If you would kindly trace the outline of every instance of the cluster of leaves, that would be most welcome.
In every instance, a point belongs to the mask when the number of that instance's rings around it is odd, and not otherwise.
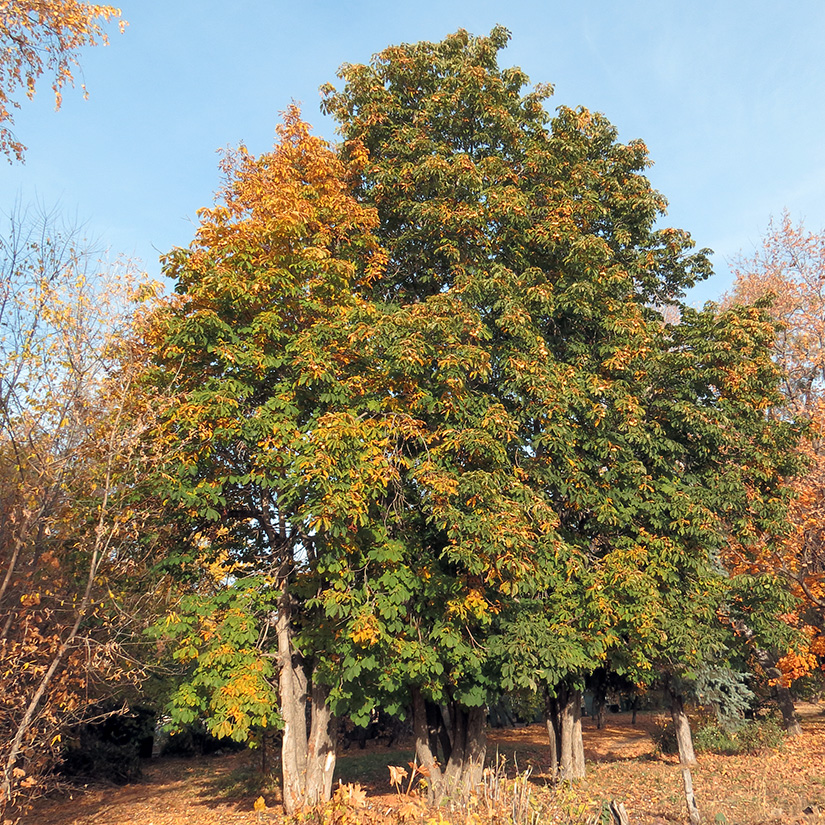
[[[78,52],[82,47],[107,42],[107,36],[103,27],[106,22],[120,17],[120,11],[114,7],[87,3],[76,0],[0,0],[0,152],[21,162],[26,147],[12,133],[13,110],[21,104],[14,98],[21,88],[30,100],[34,95],[37,81],[45,73],[50,77],[56,105],[60,107],[64,87],[73,84]],[[120,22],[121,32],[126,23]]]
[[[802,630],[796,644],[778,663],[786,684],[822,667],[825,660],[825,557],[823,553],[823,526],[825,522],[825,456],[822,436],[825,411],[825,346],[825,291],[825,237],[794,224],[786,212],[778,223],[770,225],[760,248],[754,255],[740,258],[735,265],[736,281],[728,303],[762,305],[779,326],[771,351],[782,372],[782,399],[771,413],[778,417],[797,417],[809,423],[800,446],[806,465],[794,481],[794,496],[788,516],[791,529],[782,543],[768,546],[741,565],[755,572],[778,571],[789,581],[802,608],[788,609],[784,620]]]
[[[211,595],[201,592],[184,596],[179,603],[178,612],[167,615],[162,624],[152,628],[152,635],[182,641],[174,650],[172,659],[185,665],[195,663],[189,679],[177,687],[171,707],[171,723],[178,729],[206,718],[208,732],[217,738],[228,738],[242,742],[253,740],[256,732],[281,723],[277,710],[277,696],[271,681],[275,663],[261,654],[266,647],[267,618],[275,608],[272,589],[256,578],[235,580],[233,587],[223,589]]]

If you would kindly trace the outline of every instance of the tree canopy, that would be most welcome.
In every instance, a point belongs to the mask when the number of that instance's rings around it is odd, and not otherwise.
[[[288,111],[274,151],[256,159],[242,149],[224,161],[228,182],[216,207],[204,210],[193,245],[168,255],[166,272],[179,293],[157,323],[152,380],[177,397],[159,434],[175,455],[162,474],[164,494],[183,524],[178,558],[195,594],[217,594],[209,609],[168,621],[197,677],[177,698],[183,707],[209,707],[221,733],[278,722],[267,711],[277,673],[288,809],[323,794],[324,779],[312,786],[312,761],[330,750],[327,710],[364,718],[374,702],[414,709],[419,753],[434,786],[472,779],[483,758],[483,706],[502,683],[552,690],[607,663],[640,682],[664,666],[678,672],[718,653],[718,636],[740,619],[760,629],[758,592],[776,592],[769,572],[738,588],[724,554],[733,542],[744,556],[774,539],[784,517],[796,428],[765,413],[778,403],[778,372],[769,355],[775,328],[760,307],[694,311],[681,304],[686,289],[711,272],[705,251],[695,252],[688,233],[658,226],[666,204],[644,175],[648,155],[641,140],[622,145],[605,117],[582,108],[545,113],[549,86],[526,92],[527,76],[496,62],[510,35],[499,26],[486,38],[459,32],[440,42],[390,47],[367,64],[342,67],[343,88],[325,87],[324,109],[337,119],[343,142],[338,152],[311,135],[295,109]],[[442,753],[440,768],[423,714],[438,711]],[[306,694],[313,692],[311,729],[303,723]],[[677,307],[679,323],[666,323],[662,308]]]

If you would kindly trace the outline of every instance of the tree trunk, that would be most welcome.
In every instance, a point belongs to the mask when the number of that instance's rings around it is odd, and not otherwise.
[[[331,796],[333,776],[336,758],[335,745],[335,720],[328,706],[329,689],[326,685],[316,684],[314,680],[312,684],[311,721],[307,758],[306,803],[312,805],[327,801]]]
[[[559,773],[559,756],[561,748],[561,730],[559,704],[556,697],[551,697],[549,691],[545,688],[544,719],[547,731],[550,748],[550,760],[549,771],[553,781],[557,780]]]
[[[607,674],[604,668],[599,668],[592,674],[591,681],[591,687],[593,694],[594,716],[596,720],[597,729],[601,729],[604,724],[604,716],[607,694]]]
[[[481,782],[486,750],[486,707],[467,708],[454,703],[441,707],[425,700],[418,688],[412,690],[416,758],[417,763],[423,767],[429,776],[428,795],[430,802],[437,804],[448,794],[463,795]],[[441,743],[443,772],[437,760],[437,745]]]
[[[681,765],[694,766],[696,761],[689,721],[684,709],[683,696],[671,687],[669,690],[671,702],[671,715],[675,729],[680,761]]]
[[[486,707],[465,708],[453,703],[450,714],[452,723],[450,732],[451,752],[445,771],[445,789],[450,793],[464,794],[480,784],[486,755]]]
[[[582,726],[581,717],[581,702],[582,696],[581,691],[573,691],[574,695],[574,723],[572,740],[573,752],[573,778],[584,778],[586,774],[583,746]]]
[[[700,825],[701,819],[693,789],[690,766],[695,765],[696,761],[689,721],[684,709],[683,697],[670,685],[669,690],[671,701],[671,716],[675,726],[686,804],[691,825]]]
[[[560,743],[560,779],[565,780],[584,778],[585,772],[581,726],[581,692],[577,690],[572,690],[562,683],[558,688],[560,711],[561,732]]]
[[[303,665],[292,644],[291,617],[292,605],[285,578],[282,578],[282,593],[279,598],[276,625],[276,632],[278,643],[279,689],[280,709],[284,724],[282,735],[282,779],[284,808],[289,816],[305,805],[308,744],[306,718],[307,680]]]
[[[424,771],[427,777],[428,801],[432,803],[439,801],[442,795],[443,778],[434,751],[428,721],[427,704],[418,688],[412,688],[413,724],[415,739],[415,758],[417,763]]]
[[[692,784],[692,778],[690,769],[686,764],[681,767],[683,781],[686,803],[688,810],[689,818],[691,825],[700,825],[701,821],[700,813],[696,802]]]
[[[780,682],[776,682],[775,688],[777,703],[783,718],[783,725],[788,736],[799,736],[803,731],[796,713],[790,690]]]

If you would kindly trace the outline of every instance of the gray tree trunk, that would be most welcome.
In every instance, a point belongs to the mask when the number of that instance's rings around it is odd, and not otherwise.
[[[428,779],[428,802],[434,803],[440,800],[443,792],[443,777],[434,752],[428,721],[427,704],[418,688],[412,688],[413,724],[415,739],[415,755],[416,763],[423,768]]]
[[[560,685],[558,689],[559,698],[561,731],[560,742],[560,779],[565,780],[583,778],[585,774],[581,725],[581,691],[569,689],[566,685]]]
[[[670,688],[671,714],[675,729],[680,760],[680,764],[691,766],[696,765],[696,759],[692,741],[692,736],[688,717],[684,709],[683,695]]]
[[[454,703],[441,707],[425,701],[419,689],[412,690],[416,759],[428,774],[428,796],[430,801],[439,804],[445,796],[461,796],[467,793],[481,782],[486,752],[486,707],[467,708]],[[443,753],[442,761],[443,771],[437,760],[437,748],[440,743]]]
[[[308,742],[306,722],[307,680],[303,663],[293,647],[291,625],[292,605],[285,578],[283,579],[281,595],[279,599],[276,623],[276,632],[278,643],[279,686],[280,711],[284,722],[281,751],[283,796],[284,807],[287,814],[291,815],[303,807],[306,799],[306,785]]]
[[[335,727],[336,721],[328,707],[329,687],[312,682],[311,725],[308,743],[306,789],[306,803],[314,806],[331,798],[333,775],[336,759]]]
[[[553,781],[557,780],[559,773],[559,760],[561,731],[558,700],[554,697],[550,696],[549,691],[545,689],[544,718],[545,724],[547,731],[550,748],[549,771]]]
[[[669,689],[671,701],[671,716],[675,726],[686,804],[691,825],[700,825],[701,818],[693,789],[690,766],[695,765],[696,761],[689,721],[684,709],[683,697],[671,685]]]
[[[450,732],[451,746],[451,753],[445,769],[445,782],[448,793],[465,794],[480,784],[486,755],[486,707],[465,708],[453,705],[451,715],[453,724]]]
[[[783,725],[788,736],[799,736],[802,732],[802,727],[796,714],[793,700],[789,689],[777,681],[775,688],[777,703],[783,718]]]
[[[574,722],[572,742],[573,748],[573,766],[574,778],[584,778],[586,774],[583,746],[582,726],[581,717],[581,704],[582,696],[581,691],[575,691],[574,704]]]

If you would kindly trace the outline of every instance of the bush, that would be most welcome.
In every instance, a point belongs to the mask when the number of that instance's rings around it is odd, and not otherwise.
[[[653,740],[656,752],[662,754],[669,755],[678,753],[678,745],[675,728],[671,720],[661,715],[654,720],[653,727],[650,734]]]
[[[744,721],[734,728],[726,728],[716,722],[709,722],[699,727],[694,736],[694,747],[697,752],[712,752],[726,754],[751,754],[768,749],[775,749],[781,746],[784,740],[784,733],[775,719],[767,718],[762,720]]]
[[[697,753],[710,752],[725,754],[752,754],[760,751],[780,748],[784,741],[784,732],[776,719],[769,717],[748,721],[743,720],[734,726],[724,726],[711,717],[699,718],[697,726],[692,732],[694,749]],[[679,753],[674,724],[665,717],[659,717],[655,722],[651,734],[657,753],[670,755]]]

